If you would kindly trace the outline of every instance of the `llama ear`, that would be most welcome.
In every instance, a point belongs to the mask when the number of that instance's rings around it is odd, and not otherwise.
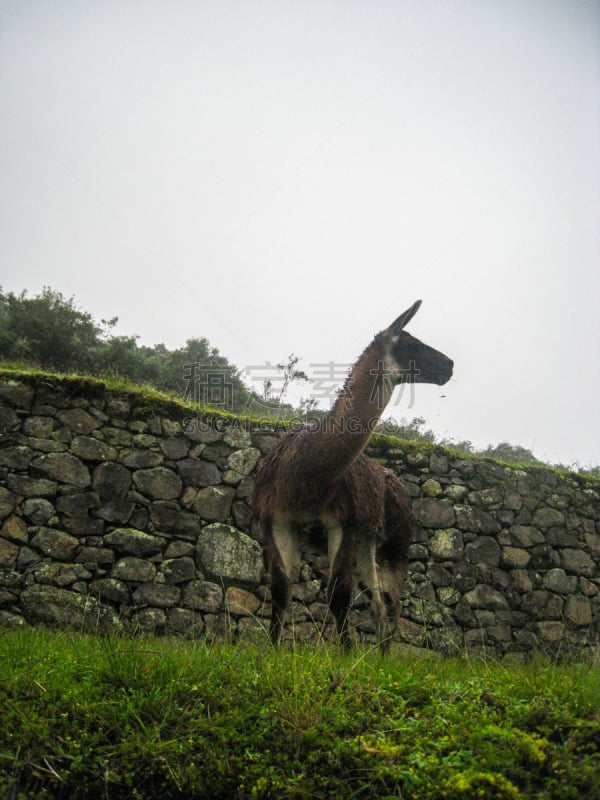
[[[408,309],[399,316],[390,326],[388,330],[394,334],[400,333],[417,312],[423,301],[418,300]]]

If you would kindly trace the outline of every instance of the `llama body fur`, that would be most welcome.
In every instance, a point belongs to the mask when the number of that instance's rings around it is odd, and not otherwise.
[[[349,643],[347,621],[354,590],[363,591],[371,603],[380,643],[385,647],[397,629],[412,526],[407,494],[398,478],[363,452],[375,426],[390,398],[395,384],[401,381],[409,368],[415,382],[446,383],[452,372],[452,361],[402,330],[421,304],[416,303],[387,329],[376,336],[356,362],[332,410],[319,424],[293,432],[281,440],[266,459],[257,479],[254,495],[254,512],[263,533],[266,562],[271,575],[272,608],[271,635],[274,641],[279,641],[284,613],[290,598],[289,582],[296,569],[307,529],[321,529],[330,565],[328,596],[342,642]]]

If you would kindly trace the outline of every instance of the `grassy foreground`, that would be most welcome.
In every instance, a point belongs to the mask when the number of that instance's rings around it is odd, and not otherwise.
[[[600,668],[587,665],[536,663],[506,666],[495,662],[383,656],[365,650],[343,655],[333,647],[274,650],[269,646],[195,643],[169,639],[112,639],[28,629],[0,633],[0,798],[23,798],[273,798],[497,798],[600,798]]]

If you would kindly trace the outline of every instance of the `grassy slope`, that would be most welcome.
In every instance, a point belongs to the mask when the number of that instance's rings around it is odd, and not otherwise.
[[[525,666],[470,661],[383,657],[365,650],[342,656],[334,647],[275,651],[266,645],[232,646],[158,639],[112,639],[28,629],[4,633],[0,638],[0,797],[123,798],[388,798],[600,798],[600,667],[535,662]]]
[[[256,646],[207,645],[163,640],[116,640],[25,630],[0,635],[0,797],[125,798],[230,798],[241,797],[352,798],[600,798],[600,667],[538,663],[511,667],[481,662],[382,659],[372,652],[344,656],[327,648],[277,652]],[[135,395],[140,404],[165,409],[183,404],[154,390],[119,381],[60,376],[66,380]],[[0,369],[5,378],[28,375],[23,369]],[[397,440],[381,436],[383,446],[398,446]]]

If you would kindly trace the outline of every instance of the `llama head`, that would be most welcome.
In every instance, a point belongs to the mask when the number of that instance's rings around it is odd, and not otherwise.
[[[417,312],[422,301],[418,300],[392,323],[381,335],[387,351],[387,361],[393,374],[397,376],[396,382],[428,383],[442,385],[446,383],[452,375],[453,367],[453,361],[445,355],[410,335],[404,328]]]

